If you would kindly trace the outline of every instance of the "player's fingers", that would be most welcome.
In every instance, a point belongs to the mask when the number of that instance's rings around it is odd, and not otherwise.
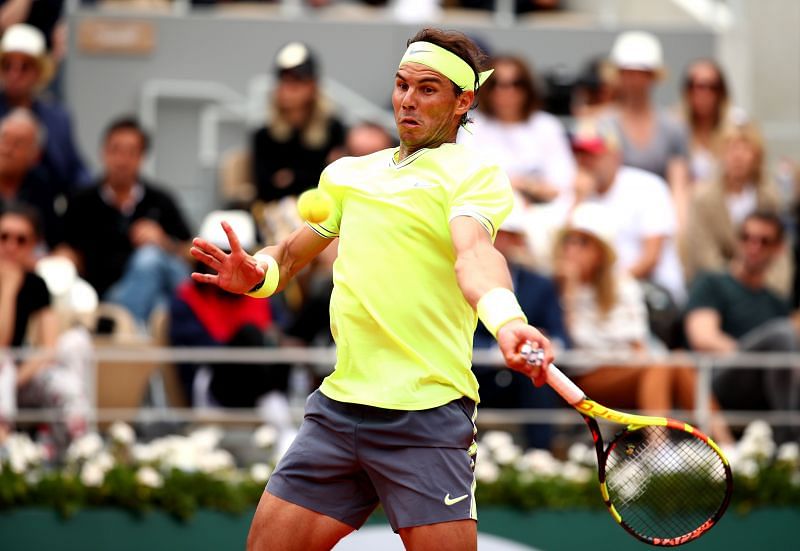
[[[192,243],[193,247],[200,250],[210,256],[214,258],[220,262],[224,262],[225,259],[228,255],[217,246],[209,242],[199,238],[195,238]]]
[[[195,272],[191,274],[192,279],[197,282],[202,283],[218,285],[219,283],[219,276],[211,274],[206,274]]]
[[[219,270],[222,266],[222,262],[201,249],[196,247],[191,247],[190,252],[191,256],[197,260],[214,269]]]
[[[231,226],[225,221],[221,222],[222,227],[225,232],[229,242],[231,246],[231,253],[234,253],[242,251],[242,248],[238,237]]]

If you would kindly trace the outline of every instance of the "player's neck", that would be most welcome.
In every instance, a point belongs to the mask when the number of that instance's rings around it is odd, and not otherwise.
[[[401,161],[422,149],[434,149],[444,144],[451,143],[455,143],[457,134],[457,127],[451,134],[442,138],[434,138],[427,142],[423,142],[418,144],[408,144],[401,142],[398,154],[398,161]]]

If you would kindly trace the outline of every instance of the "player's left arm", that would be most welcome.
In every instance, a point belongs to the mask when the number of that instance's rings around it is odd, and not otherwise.
[[[549,340],[540,331],[529,325],[513,294],[511,279],[505,259],[493,246],[490,235],[482,224],[471,216],[456,216],[450,222],[451,235],[456,254],[455,270],[458,283],[467,301],[478,310],[481,320],[495,336],[506,363],[511,368],[532,377],[537,386],[545,383],[545,371],[531,366],[519,353],[522,345],[529,341],[545,350],[545,367],[554,358]]]

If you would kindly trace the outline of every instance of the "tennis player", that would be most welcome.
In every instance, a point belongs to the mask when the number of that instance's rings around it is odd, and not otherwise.
[[[492,246],[497,229],[512,207],[512,192],[508,178],[497,165],[482,160],[454,143],[458,127],[466,121],[479,87],[492,71],[480,72],[484,56],[471,40],[459,33],[426,28],[411,39],[395,76],[392,100],[401,146],[362,157],[341,158],[325,169],[318,186],[334,200],[332,213],[323,223],[307,223],[280,243],[251,256],[244,252],[229,225],[222,223],[231,245],[229,255],[202,239],[194,239],[193,256],[211,267],[214,274],[193,274],[194,280],[217,285],[229,291],[264,297],[281,290],[289,279],[338,237],[339,241],[331,303],[331,329],[338,348],[335,370],[307,400],[305,418],[297,438],[276,467],[255,513],[247,543],[250,550],[319,550],[332,548],[342,537],[361,526],[380,502],[407,549],[444,551],[477,549],[474,460],[477,449],[474,439],[478,386],[471,370],[472,335],[479,317],[495,336],[507,366],[530,376],[538,386],[544,383],[544,370],[530,367],[518,352],[526,340],[543,349],[547,365],[553,359],[550,344],[526,319],[515,298],[504,257]]]

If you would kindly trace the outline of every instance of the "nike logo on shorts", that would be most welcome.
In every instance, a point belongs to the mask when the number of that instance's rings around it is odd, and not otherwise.
[[[448,492],[444,498],[444,502],[446,506],[451,506],[464,500],[469,497],[469,493],[456,498],[451,498],[449,493]]]

